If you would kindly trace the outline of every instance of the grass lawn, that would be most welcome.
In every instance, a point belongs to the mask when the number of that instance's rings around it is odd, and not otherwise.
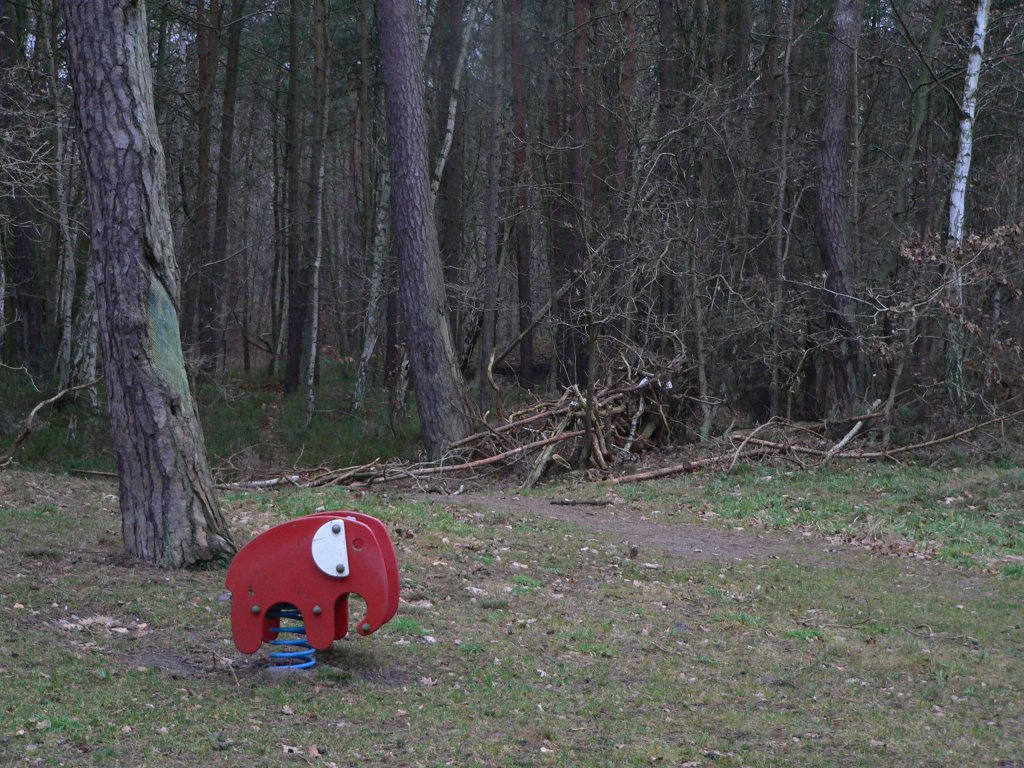
[[[395,532],[404,588],[398,616],[372,637],[340,640],[311,673],[275,674],[264,669],[262,655],[243,657],[232,646],[223,568],[171,573],[122,562],[115,486],[106,482],[15,470],[0,475],[0,765],[73,766],[462,766],[1024,766],[1024,576],[1021,566],[1021,472],[985,466],[932,476],[918,469],[836,469],[818,477],[752,470],[584,492],[609,495],[617,519],[658,519],[658,536],[697,530],[766,544],[742,559],[672,555],[652,544],[635,554],[622,538],[581,522],[569,524],[494,501],[324,490],[228,495],[223,502],[241,542],[273,523],[324,506],[376,513]],[[905,549],[865,549],[868,540],[909,540]],[[767,545],[783,536],[785,549]]]

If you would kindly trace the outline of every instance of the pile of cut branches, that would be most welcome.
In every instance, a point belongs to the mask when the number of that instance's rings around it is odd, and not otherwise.
[[[535,486],[553,466],[586,470],[595,478],[605,477],[613,465],[636,459],[638,453],[656,444],[671,442],[670,413],[674,396],[670,382],[658,376],[643,376],[638,382],[616,387],[606,387],[595,392],[591,403],[578,387],[567,388],[557,400],[538,401],[455,443],[441,461],[416,463],[385,462],[378,459],[367,464],[341,468],[320,468],[282,472],[271,478],[223,485],[232,488],[266,488],[284,485],[310,487],[367,485],[396,480],[438,477],[478,477],[489,471],[501,471],[506,478],[510,472],[525,477],[524,486]]]
[[[585,471],[587,478],[621,484],[665,477],[717,466],[729,471],[739,460],[788,460],[804,468],[840,460],[898,460],[907,454],[939,447],[968,437],[971,433],[1024,416],[1024,408],[958,430],[908,445],[889,446],[872,437],[871,423],[885,416],[877,400],[866,414],[846,419],[838,440],[828,434],[838,426],[771,420],[752,429],[732,431],[711,446],[718,448],[680,463],[627,474],[621,468],[638,460],[639,453],[656,445],[673,443],[670,414],[679,402],[667,377],[645,376],[631,385],[599,389],[590,403],[577,387],[570,387],[556,400],[538,401],[461,440],[439,461],[414,463],[376,460],[367,464],[340,468],[322,467],[282,472],[271,478],[222,484],[223,488],[270,488],[279,486],[320,487],[339,485],[360,487],[402,480],[417,482],[440,479],[474,481],[500,472],[503,480],[517,475],[526,487],[534,487],[552,467]]]

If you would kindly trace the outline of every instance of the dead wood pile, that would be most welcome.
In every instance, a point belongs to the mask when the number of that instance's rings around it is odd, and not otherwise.
[[[904,446],[889,446],[872,439],[863,444],[857,442],[871,432],[864,427],[886,415],[875,402],[866,414],[845,420],[838,440],[828,435],[837,425],[799,424],[773,419],[753,429],[732,431],[714,443],[715,451],[687,461],[640,472],[624,473],[621,469],[636,462],[641,451],[672,439],[670,412],[679,403],[666,379],[646,376],[632,385],[601,389],[590,404],[578,388],[568,388],[558,400],[539,401],[456,443],[441,461],[416,463],[375,460],[367,464],[340,468],[323,467],[283,472],[269,478],[220,485],[224,488],[269,488],[285,485],[313,488],[340,485],[360,487],[401,480],[421,481],[427,479],[480,480],[500,471],[502,480],[512,475],[523,478],[523,487],[534,487],[553,466],[585,470],[588,478],[617,484],[635,482],[695,471],[715,466],[729,470],[740,460],[788,460],[803,467],[843,460],[875,460],[898,461],[904,455],[961,440],[978,430],[1019,418],[1024,408],[944,435]]]
[[[556,400],[539,401],[517,411],[454,444],[442,461],[418,463],[376,461],[358,466],[284,471],[271,478],[222,485],[229,488],[267,488],[282,485],[317,487],[336,485],[358,486],[397,480],[436,477],[480,477],[483,473],[501,471],[505,477],[510,473],[525,477],[524,486],[533,487],[554,466],[585,469],[595,478],[606,477],[614,465],[636,460],[637,454],[657,443],[668,443],[671,438],[670,416],[673,396],[671,383],[657,376],[644,376],[637,382],[623,386],[604,388],[596,392],[591,404],[578,388],[570,387]]]

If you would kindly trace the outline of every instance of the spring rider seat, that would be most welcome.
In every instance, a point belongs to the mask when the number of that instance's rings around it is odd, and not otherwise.
[[[318,512],[277,525],[254,538],[237,553],[227,572],[226,585],[231,594],[231,623],[234,642],[240,653],[253,654],[264,643],[293,649],[271,653],[272,669],[306,669],[315,665],[314,650],[323,650],[347,634],[349,625],[349,594],[357,594],[366,603],[366,615],[356,624],[357,633],[366,637],[394,617],[399,601],[399,575],[394,547],[383,523],[374,517],[353,511]],[[302,620],[302,626],[282,625],[281,619]]]

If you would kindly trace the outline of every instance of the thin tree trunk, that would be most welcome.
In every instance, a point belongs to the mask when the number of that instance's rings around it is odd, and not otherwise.
[[[210,258],[211,214],[211,153],[213,129],[212,121],[214,93],[216,85],[219,49],[220,17],[219,0],[196,0],[197,47],[198,51],[198,104],[196,149],[197,171],[188,263],[192,279],[186,282],[185,291],[186,299],[185,340],[188,345],[197,340],[202,370],[211,372],[216,363],[216,339],[213,335],[215,321],[212,296],[212,279],[208,272],[208,263]],[[189,312],[190,305],[196,309]]]
[[[114,449],[118,467],[124,543],[128,554],[165,567],[183,567],[232,554],[236,550],[217,503],[198,417],[184,367],[177,316],[179,290],[165,180],[164,161],[155,119],[144,7],[132,0],[61,0],[68,36],[68,67],[78,106],[81,152],[92,226],[93,270],[101,326]]]
[[[227,250],[233,181],[235,108],[237,92],[241,34],[244,23],[245,0],[233,0],[228,32],[216,183],[216,202],[210,263],[200,284],[202,289],[200,300],[203,316],[199,337],[200,352],[207,371],[214,371],[217,351],[224,343],[225,305],[223,293],[228,255]]]
[[[632,0],[617,0],[623,29],[622,56],[619,73],[619,89],[615,114],[615,146],[614,169],[611,198],[609,259],[611,266],[613,301],[610,308],[612,319],[611,326],[617,337],[622,338],[629,306],[631,302],[630,289],[631,282],[627,275],[626,252],[628,239],[626,220],[631,186],[629,182],[631,109],[635,76],[635,50],[636,24]]]
[[[785,329],[789,324],[784,314],[783,302],[785,278],[785,268],[789,242],[786,220],[787,188],[789,184],[789,150],[791,83],[790,67],[793,47],[793,4],[789,2],[785,16],[785,46],[781,71],[782,85],[781,106],[772,112],[773,117],[781,112],[772,128],[775,132],[775,154],[778,159],[778,167],[774,205],[774,219],[772,225],[772,274],[770,374],[770,412],[772,417],[780,416],[782,404],[782,373]],[[782,0],[776,0],[777,10],[773,22],[776,37],[781,33],[783,11]],[[770,101],[775,102],[774,93]]]
[[[291,0],[289,22],[289,65],[287,111],[287,133],[285,157],[286,196],[285,217],[286,224],[288,297],[286,330],[284,392],[289,395],[299,389],[303,344],[306,322],[308,288],[306,284],[303,257],[300,186],[302,117],[300,113],[299,84],[300,55],[299,48],[299,29],[302,0]]]
[[[575,0],[573,23],[575,35],[572,59],[572,108],[570,124],[571,135],[569,196],[574,212],[569,214],[570,229],[568,233],[565,272],[570,275],[583,268],[586,261],[588,212],[588,175],[587,152],[589,141],[588,118],[589,52],[592,0]],[[586,308],[586,288],[579,286],[570,290],[566,295],[562,316],[564,322],[560,347],[561,362],[570,383],[578,384],[582,388],[587,386],[589,368],[586,331],[582,326]],[[584,279],[592,279],[589,273]]]
[[[474,4],[470,9],[469,19],[463,28],[458,54],[451,68],[451,85],[447,98],[440,103],[444,110],[439,112],[443,118],[438,149],[437,149],[431,181],[431,191],[436,199],[455,136],[459,99],[467,54],[478,8]],[[461,26],[461,3],[457,5],[458,21]],[[449,0],[454,8],[454,0]]]
[[[487,180],[486,235],[483,272],[482,322],[478,379],[478,400],[481,412],[488,411],[491,398],[487,380],[490,356],[494,353],[496,340],[497,290],[497,270],[499,227],[499,195],[501,164],[501,139],[502,135],[501,116],[504,101],[503,84],[504,78],[503,43],[504,35],[503,0],[497,0],[493,6],[490,99],[490,132],[487,162]]]
[[[353,398],[352,412],[361,417],[364,413],[367,385],[369,378],[371,360],[381,333],[383,321],[385,274],[390,246],[390,232],[388,216],[388,202],[390,191],[390,181],[386,171],[381,171],[378,187],[378,204],[375,217],[374,238],[372,248],[372,258],[373,262],[368,303],[365,314],[365,323],[362,352],[359,360]]]
[[[19,180],[6,190],[8,220],[7,225],[11,272],[7,286],[12,292],[10,304],[15,325],[15,353],[20,360],[36,370],[42,370],[44,306],[43,290],[40,284],[40,262],[28,190],[23,189]],[[9,115],[18,114],[24,106],[19,101],[23,75],[15,71],[22,62],[23,52],[18,31],[20,27],[19,21],[27,9],[9,1],[0,4],[0,75],[7,79],[6,88],[0,89],[0,129],[5,136],[5,154],[23,162],[27,151],[18,133],[5,130]]]
[[[281,93],[279,85],[275,90],[271,113],[271,156],[273,185],[272,189],[273,247],[274,256],[271,269],[270,294],[270,352],[267,371],[268,375],[273,376],[278,362],[281,358],[282,353],[286,311],[286,281],[284,277],[287,270],[287,234],[285,192],[283,180],[279,134],[280,97]]]
[[[950,198],[948,234],[949,240],[950,298],[953,314],[948,324],[947,375],[947,388],[952,402],[961,408],[967,405],[967,394],[963,368],[965,353],[964,280],[961,249],[963,245],[966,193],[972,157],[974,123],[977,109],[977,94],[987,29],[990,0],[979,0],[971,50],[969,56],[962,103],[958,152],[955,160]]]
[[[56,3],[49,30],[40,38],[48,40],[47,53],[49,68],[48,86],[50,102],[54,117],[53,142],[55,195],[57,212],[58,266],[57,314],[59,339],[55,368],[59,390],[70,389],[72,372],[73,304],[76,290],[77,274],[75,262],[74,241],[69,214],[70,174],[71,163],[67,151],[64,124],[60,106],[57,53],[59,49],[57,43]]]
[[[445,295],[429,175],[422,69],[418,46],[415,8],[412,0],[377,0],[387,115],[393,233],[399,276],[399,291],[424,440],[433,457],[469,432],[467,402],[445,313]]]
[[[907,191],[913,177],[913,165],[920,140],[920,135],[925,122],[930,87],[932,60],[940,39],[949,0],[940,0],[934,15],[926,45],[921,52],[911,89],[911,113],[910,126],[900,159],[895,187],[892,222],[894,238],[905,237],[912,233],[905,229],[911,211],[907,200]],[[896,261],[890,254],[895,248],[884,249],[880,264],[879,277],[886,283],[890,278]]]
[[[6,364],[6,344],[7,328],[6,311],[7,281],[6,260],[0,257],[0,364]]]
[[[864,8],[864,0],[837,0],[830,32],[827,61],[825,106],[819,158],[820,170],[816,227],[821,256],[826,273],[825,288],[826,322],[831,336],[828,340],[833,408],[837,414],[846,415],[860,396],[861,343],[853,310],[853,270],[849,233],[848,176],[847,167],[850,161],[850,106],[854,69],[854,59]]]
[[[310,167],[308,216],[309,228],[306,279],[308,290],[306,328],[303,362],[303,381],[306,397],[306,428],[311,426],[315,409],[315,374],[318,360],[319,334],[319,297],[320,271],[323,253],[323,199],[328,106],[327,41],[327,0],[314,0],[313,10],[314,60],[312,133]]]
[[[512,151],[515,197],[513,230],[516,252],[516,262],[519,328],[522,339],[519,350],[520,362],[520,382],[526,387],[533,385],[534,354],[533,334],[529,327],[533,316],[532,259],[527,187],[527,169],[526,70],[523,35],[523,0],[509,0],[511,61],[513,141]]]

